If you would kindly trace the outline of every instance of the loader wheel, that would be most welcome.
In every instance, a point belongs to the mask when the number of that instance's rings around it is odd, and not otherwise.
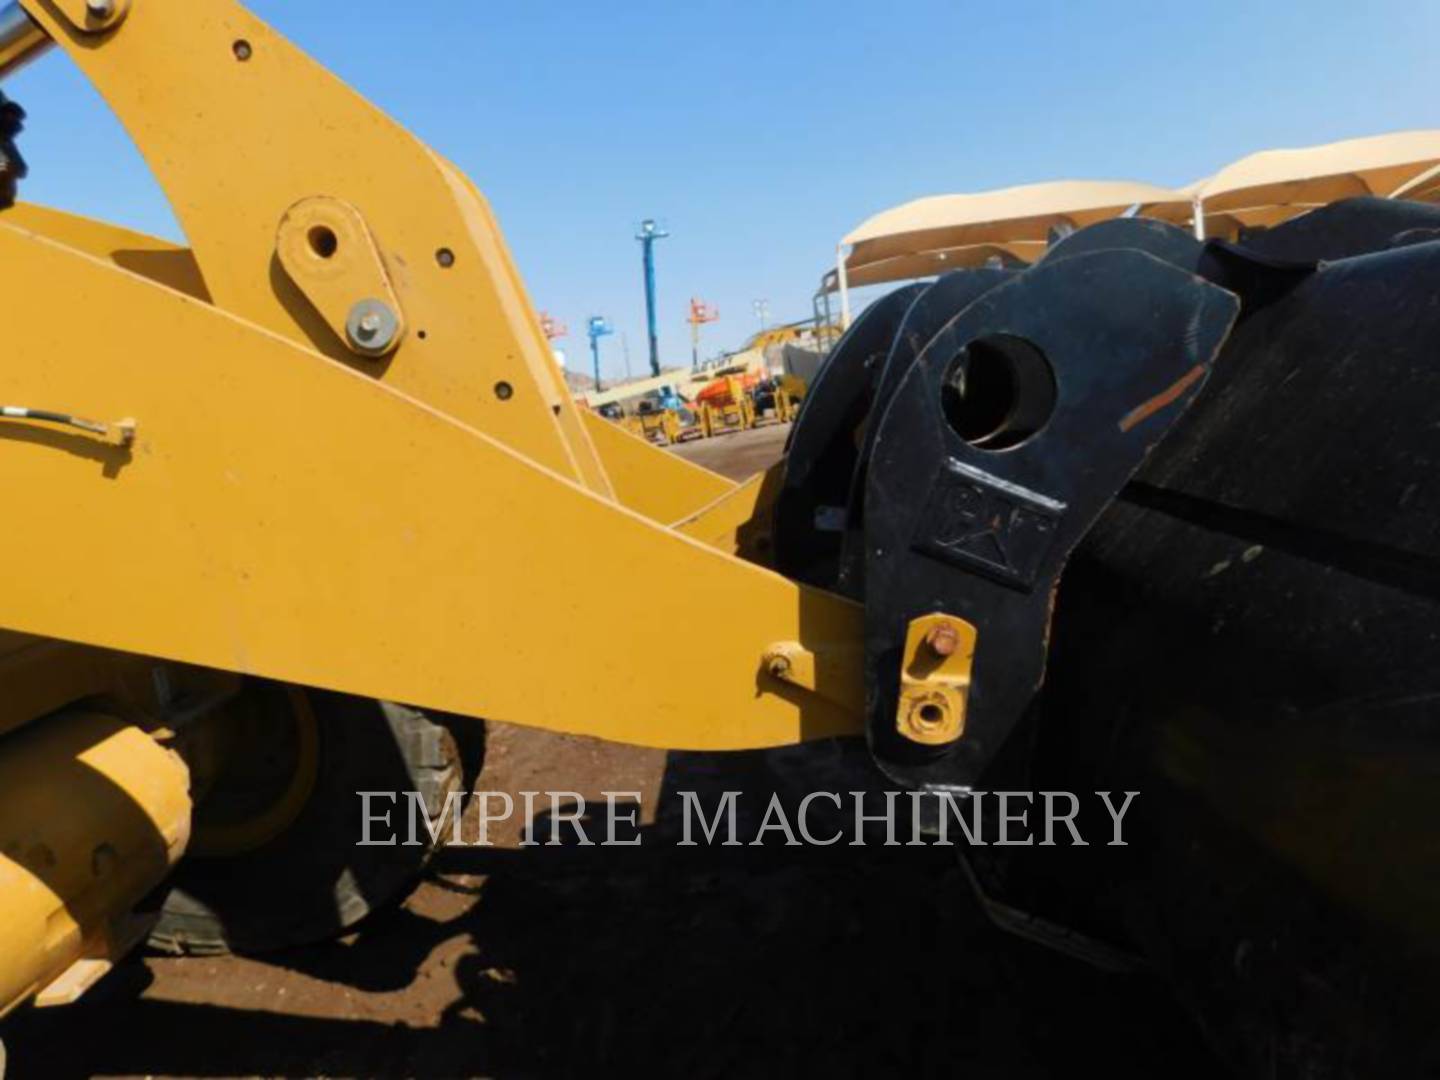
[[[173,953],[261,952],[325,940],[343,932],[379,908],[406,897],[438,845],[420,822],[415,846],[407,846],[409,807],[405,792],[418,792],[432,822],[444,815],[436,834],[443,844],[460,801],[447,799],[475,778],[484,751],[481,722],[456,717],[454,730],[466,747],[463,754],[447,722],[401,705],[255,680],[245,688],[236,716],[226,717],[227,738],[224,770],[197,805],[192,853],[178,868],[150,940],[154,948]],[[363,835],[361,791],[401,793],[395,801],[373,800],[372,814],[390,813],[390,827],[373,822],[371,840],[396,839],[395,845],[357,846]]]

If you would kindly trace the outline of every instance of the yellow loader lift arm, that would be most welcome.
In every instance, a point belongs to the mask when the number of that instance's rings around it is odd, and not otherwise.
[[[1094,867],[1022,842],[971,873],[999,925],[1083,957],[1119,954],[1009,906],[1066,865],[1075,876],[1058,911],[1095,927],[1132,928],[1170,971],[1255,940],[1269,943],[1264,978],[1242,965],[1191,964],[1185,997],[1253,1041],[1270,1068],[1276,1047],[1341,1043],[1346,1068],[1384,1046],[1399,1003],[1432,1001],[1413,979],[1440,941],[1429,894],[1409,886],[1435,879],[1433,828],[1436,611],[1434,369],[1440,211],[1395,200],[1345,200],[1237,244],[1205,244],[1160,221],[1116,218],[1058,237],[1032,267],[963,269],[880,297],[855,320],[815,374],[780,467],[735,486],[584,415],[572,404],[488,207],[466,178],[230,0],[23,0],[0,8],[0,76],[53,42],[111,103],[168,195],[191,248],[11,200],[8,136],[21,114],[0,99],[0,292],[7,304],[0,381],[0,484],[13,510],[0,547],[0,1008],[71,1001],[136,940],[280,948],[351,927],[424,866],[425,846],[352,843],[353,818],[327,811],[361,790],[412,790],[437,820],[464,778],[453,731],[404,704],[667,748],[754,748],[864,730],[872,762],[897,786],[949,795],[1022,778],[1042,794],[1160,788],[1135,848]],[[594,568],[618,582],[682,583],[622,617]],[[227,817],[231,785],[270,796]],[[159,912],[144,901],[168,880]]]
[[[0,420],[0,481],[36,527],[3,531],[0,558],[14,570],[0,616],[10,630],[471,715],[655,746],[715,749],[767,746],[862,730],[861,609],[851,601],[795,582],[668,527],[715,503],[731,485],[657,450],[598,438],[569,398],[488,206],[464,176],[237,4],[219,0],[23,0],[0,15],[0,60],[14,66],[51,41],[68,54],[115,110],[155,173],[189,239],[192,256],[112,227],[22,205],[0,216],[0,265],[23,269],[5,282],[11,307],[0,403],[128,424],[117,440],[19,417]],[[609,590],[595,588],[594,566],[615,577],[688,582],[686,594],[661,597],[649,620],[616,622]],[[706,612],[682,637],[673,631],[687,610]],[[781,671],[776,650],[803,661]]]

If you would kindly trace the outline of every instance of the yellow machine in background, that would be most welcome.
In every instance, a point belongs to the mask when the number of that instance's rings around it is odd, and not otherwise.
[[[787,373],[776,377],[774,395],[777,418],[782,423],[792,422],[796,417],[807,392],[807,386],[804,380],[794,375]]]
[[[705,436],[709,437],[726,430],[749,430],[756,425],[756,408],[750,393],[745,390],[738,377],[731,375],[726,377],[723,384],[724,391],[700,403],[701,428]]]
[[[640,436],[651,442],[656,442],[662,445],[668,445],[680,442],[682,435],[682,426],[674,409],[659,409],[654,411],[639,414],[636,418]]]
[[[762,416],[771,416],[774,423],[790,423],[795,419],[806,392],[804,381],[790,374],[754,380],[755,385],[749,388],[735,372],[708,381],[695,401],[682,407],[649,398],[643,399],[636,414],[621,414],[614,422],[624,430],[643,440],[663,446],[674,445],[692,438],[708,438],[732,432],[751,430],[762,423]]]

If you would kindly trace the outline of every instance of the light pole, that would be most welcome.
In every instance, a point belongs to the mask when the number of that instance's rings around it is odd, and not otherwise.
[[[767,299],[758,299],[753,302],[753,309],[760,323],[760,331],[763,333],[766,328],[769,312]]]
[[[661,374],[658,350],[655,273],[653,247],[656,240],[668,237],[669,233],[660,228],[653,219],[646,219],[641,225],[636,238],[642,245],[649,342],[649,353],[652,376],[657,377]]]
[[[601,316],[591,316],[587,323],[587,335],[589,339],[592,355],[595,385],[596,392],[603,390],[600,369],[599,339],[614,332],[607,319]]]

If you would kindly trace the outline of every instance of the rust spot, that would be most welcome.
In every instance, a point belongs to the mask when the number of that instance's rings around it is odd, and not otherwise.
[[[1205,375],[1205,366],[1197,364],[1176,382],[1159,394],[1149,399],[1129,412],[1120,420],[1119,427],[1122,432],[1127,432],[1152,415],[1174,402],[1188,389]]]
[[[942,623],[931,627],[925,639],[926,643],[935,654],[940,657],[948,657],[954,654],[959,645],[959,636],[955,627],[948,623]]]

